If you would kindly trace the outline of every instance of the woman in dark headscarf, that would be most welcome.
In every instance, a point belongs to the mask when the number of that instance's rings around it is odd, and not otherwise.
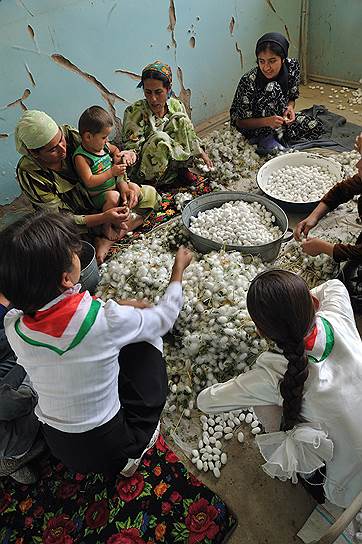
[[[302,138],[309,139],[318,138],[323,132],[323,126],[321,122],[300,112],[295,114],[295,101],[299,95],[300,67],[297,59],[288,58],[289,41],[280,33],[271,32],[263,35],[257,42],[256,47],[257,66],[241,77],[234,98],[230,111],[231,124],[237,128],[251,143],[258,144],[257,151],[261,154],[284,149],[285,145]]]
[[[189,183],[195,181],[195,176],[186,168],[193,163],[194,157],[200,157],[207,166],[212,166],[211,161],[204,150],[183,104],[177,99],[172,91],[172,74],[170,66],[160,61],[155,61],[144,68],[142,72],[141,81],[138,86],[143,88],[145,99],[136,102],[125,110],[123,122],[122,139],[124,149],[136,151],[138,158],[136,164],[130,169],[129,176],[133,182],[150,184],[156,186],[171,184],[175,181]]]

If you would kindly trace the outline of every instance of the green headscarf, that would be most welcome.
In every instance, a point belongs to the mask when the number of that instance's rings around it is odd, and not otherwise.
[[[53,119],[44,112],[33,110],[29,110],[24,112],[15,129],[15,142],[17,151],[23,155],[27,155],[29,149],[37,149],[46,145],[55,137],[58,132],[59,128]]]

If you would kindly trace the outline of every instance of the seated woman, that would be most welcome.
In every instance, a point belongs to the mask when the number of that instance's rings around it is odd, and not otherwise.
[[[129,175],[130,179],[138,183],[146,182],[155,186],[172,184],[176,180],[181,183],[193,183],[197,178],[186,168],[193,163],[194,157],[200,157],[208,167],[212,166],[210,159],[202,148],[201,143],[195,132],[193,125],[187,114],[184,106],[172,93],[172,73],[169,65],[157,61],[143,68],[140,85],[144,91],[145,99],[136,102],[125,110],[123,122],[122,141],[124,149],[136,151],[138,157],[137,162],[130,170]]]
[[[261,155],[284,149],[285,145],[302,138],[308,139],[317,139],[324,131],[323,126],[320,121],[302,113],[295,113],[295,101],[299,95],[300,67],[297,59],[288,58],[289,41],[280,33],[271,32],[264,35],[257,41],[256,50],[257,66],[242,76],[239,82],[230,111],[231,125],[236,127],[252,144],[258,144],[257,152]]]
[[[2,252],[0,263],[0,290],[14,307],[5,317],[5,330],[11,347],[29,376],[39,398],[35,411],[41,423],[45,438],[53,454],[68,467],[80,472],[116,472],[121,469],[126,476],[137,467],[137,460],[157,436],[159,420],[167,395],[167,378],[162,338],[172,327],[182,306],[182,277],[193,256],[186,248],[180,248],[176,255],[169,285],[159,303],[151,307],[142,301],[104,302],[90,295],[88,291],[79,292],[80,264],[78,255],[81,247],[76,226],[68,215],[47,212],[26,217],[12,224],[0,233],[0,245]]]
[[[305,253],[312,256],[323,254],[329,255],[337,262],[347,261],[345,266],[342,269],[339,277],[345,284],[350,294],[352,305],[355,311],[362,312],[362,231],[358,237],[355,244],[332,243],[322,239],[310,237],[303,240],[302,248]],[[362,217],[362,157],[356,164],[358,173],[338,183],[324,195],[317,207],[310,213],[308,217],[298,223],[295,229],[294,234],[295,239],[300,241],[303,236],[307,237],[309,233],[327,213],[333,210],[343,203],[347,202],[359,194],[358,205],[358,212],[361,219]],[[355,147],[362,156],[362,132],[356,139]]]
[[[22,156],[17,166],[17,179],[23,192],[30,200],[34,208],[69,212],[73,215],[77,224],[83,226],[84,231],[96,229],[110,223],[119,227],[123,222],[127,222],[128,229],[132,230],[134,226],[127,209],[122,207],[116,207],[97,213],[86,189],[80,181],[74,167],[72,158],[73,154],[81,142],[78,131],[67,125],[60,126],[44,112],[31,110],[23,114],[15,129],[16,149]],[[132,183],[121,182],[121,193],[122,201],[133,202],[131,206],[138,215],[145,215],[158,205],[156,194],[153,202],[142,200],[140,187]],[[99,237],[95,240],[97,259],[99,263],[103,261],[113,242],[103,237]],[[119,151],[120,157],[124,157],[126,165],[132,164],[136,158],[133,152],[125,151]]]
[[[289,271],[274,269],[259,274],[252,282],[247,295],[247,307],[260,335],[275,343],[280,351],[273,353],[268,351],[261,354],[252,369],[224,383],[212,385],[199,394],[198,405],[201,410],[208,413],[226,411],[254,406],[257,414],[258,406],[282,406],[282,432],[259,435],[256,441],[267,463],[262,467],[270,475],[284,480],[291,478],[295,484],[300,473],[310,491],[319,489],[319,500],[323,502],[323,493],[332,503],[346,508],[362,489],[362,430],[357,415],[362,411],[362,343],[355,322],[347,290],[339,280],[330,280],[310,291],[302,278]]]

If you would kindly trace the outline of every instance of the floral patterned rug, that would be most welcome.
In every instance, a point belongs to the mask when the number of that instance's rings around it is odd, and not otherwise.
[[[189,187],[178,187],[165,193],[161,191],[162,200],[159,211],[151,213],[143,225],[134,232],[131,237],[127,237],[123,240],[114,244],[108,254],[107,259],[112,258],[123,246],[128,245],[145,233],[149,232],[154,228],[176,217],[180,212],[177,208],[174,196],[181,192],[189,192],[193,198],[207,193],[212,192],[209,181],[200,175],[197,175],[197,180],[193,188]]]
[[[237,521],[223,501],[189,472],[160,436],[155,446],[147,452],[137,472],[130,478],[117,477],[113,479],[107,479],[100,474],[84,475],[70,471],[51,457],[41,462],[41,478],[37,484],[29,486],[15,483],[11,478],[0,479],[0,543],[5,544],[159,544],[220,544],[226,542],[237,525]]]

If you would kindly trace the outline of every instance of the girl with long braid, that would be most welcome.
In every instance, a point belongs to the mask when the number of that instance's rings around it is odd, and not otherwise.
[[[271,476],[297,483],[299,473],[307,487],[319,490],[316,498],[323,502],[325,497],[338,506],[347,507],[362,488],[362,430],[359,418],[362,411],[362,343],[354,321],[354,317],[347,290],[339,280],[331,280],[309,291],[305,281],[294,273],[285,270],[271,269],[260,274],[251,282],[247,297],[247,309],[260,335],[276,346],[274,352],[268,350],[259,356],[252,369],[226,382],[209,387],[199,394],[198,407],[207,414],[246,408],[253,405],[257,414],[259,407],[274,406],[281,407],[281,431],[257,436],[257,443],[266,462],[262,468]]]

